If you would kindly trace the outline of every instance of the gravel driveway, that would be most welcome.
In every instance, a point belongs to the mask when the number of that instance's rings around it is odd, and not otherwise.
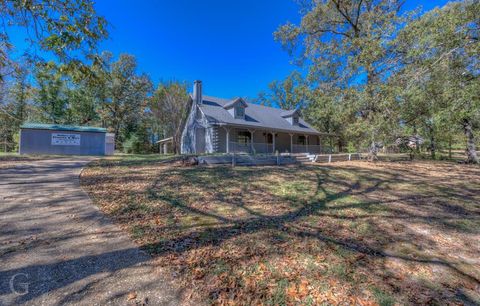
[[[123,232],[109,221],[91,202],[79,185],[79,172],[92,158],[59,158],[5,164],[0,161],[0,305],[24,304],[39,305],[78,304],[86,305],[125,304],[179,305],[181,292],[173,287],[163,271],[153,265],[149,256],[137,248]]]

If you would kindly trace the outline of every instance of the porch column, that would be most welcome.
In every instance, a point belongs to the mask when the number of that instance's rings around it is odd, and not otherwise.
[[[305,137],[305,143],[306,149],[306,153],[309,153],[308,146],[308,142],[309,138],[308,140],[308,135],[304,135]]]
[[[290,154],[293,154],[293,135],[295,135],[291,133],[289,134],[290,136]]]
[[[255,130],[249,130],[251,136],[250,143],[251,148],[251,152],[254,153],[254,143],[253,145],[254,134]]]
[[[273,148],[272,153],[275,153],[275,137],[276,133],[275,132],[271,132],[272,136],[272,142]]]
[[[226,132],[226,153],[229,153],[230,151],[229,147],[230,137],[230,129],[226,127],[224,127],[224,128]]]
[[[319,148],[318,153],[321,154],[322,154],[321,141],[321,137],[320,136],[316,136],[318,137],[318,146]]]

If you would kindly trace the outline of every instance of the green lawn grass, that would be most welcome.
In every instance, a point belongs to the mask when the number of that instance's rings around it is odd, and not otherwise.
[[[45,156],[37,155],[20,155],[19,153],[13,152],[0,152],[0,161],[23,161],[36,160],[40,159],[45,158]]]
[[[337,303],[355,304],[376,303],[381,305],[406,304],[479,303],[480,264],[478,260],[480,231],[480,168],[452,163],[423,161],[411,162],[351,162],[289,167],[186,167],[165,161],[168,157],[158,156],[118,156],[94,163],[82,173],[82,184],[100,208],[128,231],[135,241],[156,258],[156,262],[175,273],[179,282],[192,290],[193,296],[214,304],[224,303],[278,305]]]

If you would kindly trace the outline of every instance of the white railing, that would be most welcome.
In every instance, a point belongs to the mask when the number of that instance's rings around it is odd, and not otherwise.
[[[276,150],[280,153],[284,153],[278,150],[278,147],[274,149],[273,144],[269,143],[247,143],[229,142],[229,146],[228,149],[229,153],[250,154],[274,154]],[[302,145],[294,144],[292,148],[292,152],[289,150],[289,153],[300,153],[323,154],[329,154],[334,152],[327,147],[323,147],[319,145]]]
[[[334,149],[333,151],[330,147],[326,147],[319,145],[302,145],[294,144],[292,149],[292,153],[301,153],[320,154],[329,154],[334,153]]]
[[[228,149],[229,153],[234,153],[255,154],[272,154],[274,153],[272,144],[264,143],[246,143],[231,142],[229,143],[229,147]]]

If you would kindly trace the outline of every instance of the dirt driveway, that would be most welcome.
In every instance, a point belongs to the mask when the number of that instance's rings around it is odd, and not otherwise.
[[[181,292],[173,288],[162,270],[152,264],[149,256],[137,248],[123,232],[115,226],[93,205],[88,197],[80,188],[78,177],[81,170],[91,159],[87,158],[58,158],[23,162],[0,162],[0,305],[25,304],[44,305],[53,305],[69,303],[89,305],[118,304],[178,304]]]

